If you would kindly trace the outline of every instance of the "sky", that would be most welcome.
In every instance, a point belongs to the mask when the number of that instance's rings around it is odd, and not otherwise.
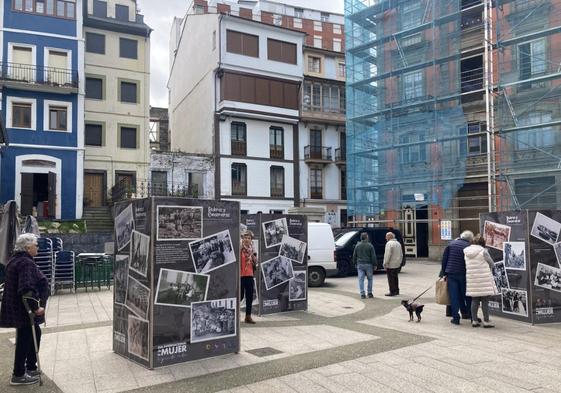
[[[141,12],[145,17],[145,22],[154,30],[151,35],[151,70],[150,105],[158,107],[167,107],[167,85],[169,62],[169,37],[171,25],[174,17],[183,17],[189,4],[193,0],[137,0]],[[288,5],[294,5],[306,8],[323,10],[327,12],[343,13],[344,0],[284,0],[282,2]]]

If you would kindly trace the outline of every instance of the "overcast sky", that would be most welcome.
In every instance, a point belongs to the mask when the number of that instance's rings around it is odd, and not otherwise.
[[[183,17],[188,6],[193,0],[138,0],[138,2],[141,12],[145,17],[145,22],[154,30],[151,35],[151,97],[150,102],[151,106],[168,107],[166,86],[168,77],[169,36],[172,21],[175,16]],[[320,9],[328,12],[343,13],[344,0],[284,0],[283,3],[313,9]]]

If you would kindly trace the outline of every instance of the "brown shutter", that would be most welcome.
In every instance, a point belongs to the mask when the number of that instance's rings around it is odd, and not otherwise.
[[[294,109],[298,109],[298,102],[299,104],[298,95],[298,85],[291,83],[284,83],[284,106],[285,108]]]
[[[271,88],[271,100],[270,104],[271,106],[282,107],[284,106],[284,98],[283,83],[278,81],[272,81],[270,82]]]
[[[269,80],[264,79],[260,78],[256,78],[256,103],[262,105],[269,105],[270,99],[270,85]]]
[[[297,64],[297,45],[291,43],[283,42],[282,46],[283,58],[286,63],[295,64]]]
[[[242,49],[242,33],[230,30],[227,30],[227,52],[241,54],[243,54]]]
[[[241,76],[241,82],[240,99],[242,102],[255,103],[255,96],[256,78],[251,76]]]
[[[225,85],[224,94],[224,100],[231,100],[235,101],[239,99],[240,91],[240,87],[241,83],[239,75],[233,74],[225,73],[224,77],[223,77]]]
[[[255,57],[259,57],[259,40],[258,36],[253,35],[245,34],[242,33],[242,44],[243,52],[242,54],[249,56]]]
[[[282,42],[277,40],[271,39],[269,37],[268,42],[268,59],[270,60],[279,61],[283,61],[282,58]]]

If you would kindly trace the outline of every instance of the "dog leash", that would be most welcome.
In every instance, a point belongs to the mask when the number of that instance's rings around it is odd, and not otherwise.
[[[434,284],[433,284],[419,295],[411,301],[411,303],[416,302],[414,301],[418,299],[432,288],[434,287],[436,283]]]

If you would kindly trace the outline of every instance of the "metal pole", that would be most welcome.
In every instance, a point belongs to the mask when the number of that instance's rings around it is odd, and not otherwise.
[[[495,155],[494,132],[494,119],[493,91],[492,76],[493,70],[492,33],[491,10],[492,0],[485,0],[484,5],[484,61],[485,95],[486,117],[487,131],[486,135],[487,151],[487,170],[488,192],[488,210],[493,213],[496,209],[494,197],[496,193],[495,186],[495,170],[494,159]]]

